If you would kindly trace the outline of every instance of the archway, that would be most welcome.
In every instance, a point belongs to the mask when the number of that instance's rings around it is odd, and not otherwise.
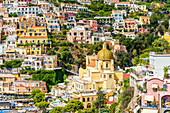
[[[164,95],[161,99],[161,106],[165,108],[170,108],[170,95]]]

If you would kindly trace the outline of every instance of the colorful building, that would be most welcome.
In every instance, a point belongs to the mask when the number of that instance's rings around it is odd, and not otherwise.
[[[139,22],[142,24],[150,24],[150,17],[146,16],[140,16]]]
[[[33,89],[40,89],[41,91],[46,93],[47,91],[46,82],[40,81],[15,81],[15,87],[14,92],[17,93],[26,93],[30,94]]]
[[[96,55],[88,56],[86,58],[86,64],[87,68],[85,69],[80,68],[79,71],[79,79],[73,82],[74,88],[76,90],[82,91],[87,90],[96,90],[100,87],[102,87],[102,89],[110,89],[114,90],[116,88],[116,84],[121,82],[123,78],[123,71],[114,71],[114,63],[113,54],[107,49],[106,48],[106,43],[103,44],[103,49],[98,52],[97,57]]]

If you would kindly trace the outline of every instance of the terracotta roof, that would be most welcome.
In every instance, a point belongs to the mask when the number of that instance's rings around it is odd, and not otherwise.
[[[132,19],[128,20],[123,20],[126,21],[136,21]]]
[[[20,36],[22,37],[18,37],[21,38],[47,38],[47,36]]]
[[[43,14],[46,15],[54,15],[52,14]]]
[[[86,66],[95,67],[96,63],[97,62],[93,61],[91,63]]]

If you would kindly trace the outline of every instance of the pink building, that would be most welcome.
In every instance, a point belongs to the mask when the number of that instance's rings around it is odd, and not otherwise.
[[[148,29],[140,28],[138,28],[138,33],[141,33],[148,32]]]
[[[104,3],[110,5],[112,4],[110,3],[118,3],[120,1],[118,0],[104,0]]]
[[[142,92],[141,98],[142,96],[141,100],[141,104],[143,107],[156,106],[152,104],[154,103],[152,102],[156,101],[159,102],[155,105],[159,108],[163,107],[165,108],[170,107],[170,82],[166,81],[167,80],[162,80],[158,78],[152,78],[150,79],[144,84],[146,88],[146,92],[145,90],[143,94]]]
[[[90,34],[91,36],[90,26],[88,25],[84,25],[86,26],[77,26],[69,30],[69,32],[67,32],[67,40],[70,42],[75,43],[73,42],[78,43],[84,43],[91,44],[91,38]]]
[[[88,20],[82,19],[84,20],[79,20],[79,23],[81,23],[89,25],[91,27],[91,31],[97,31],[97,21],[95,20]]]

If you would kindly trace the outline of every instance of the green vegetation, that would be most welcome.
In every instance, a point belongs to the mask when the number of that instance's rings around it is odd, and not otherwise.
[[[102,87],[98,88],[96,101],[94,101],[94,105],[98,112],[99,109],[105,108],[106,103],[104,102],[107,100],[104,93],[101,89],[101,88]]]
[[[78,100],[72,100],[68,102],[67,105],[62,108],[58,107],[55,108],[51,111],[48,113],[61,113],[61,111],[64,112],[76,112],[80,110],[83,110],[84,106],[83,107],[83,103]]]
[[[43,17],[43,14],[41,13],[38,14],[39,17]]]
[[[5,39],[9,36],[7,35],[2,35],[1,41],[2,40],[7,40]]]
[[[32,79],[30,80],[40,81],[42,81],[46,82],[47,87],[48,91],[52,91],[51,90],[52,85],[57,85],[55,84],[60,83],[64,82],[64,78],[63,80],[64,74],[68,74],[70,75],[71,73],[65,71],[65,69],[49,70],[39,70],[35,71],[31,70],[26,70],[24,69],[19,72],[22,74],[27,74],[32,75]]]
[[[11,13],[10,12],[9,17],[18,17],[17,13]]]
[[[29,97],[33,98],[33,100],[36,104],[34,105],[41,109],[47,108],[48,107],[50,103],[45,101],[45,93],[43,92],[39,89],[33,89],[31,93],[31,96]]]
[[[22,61],[18,60],[13,60],[9,61],[5,61],[4,63],[4,67],[9,68],[16,68],[21,67],[22,63]]]

